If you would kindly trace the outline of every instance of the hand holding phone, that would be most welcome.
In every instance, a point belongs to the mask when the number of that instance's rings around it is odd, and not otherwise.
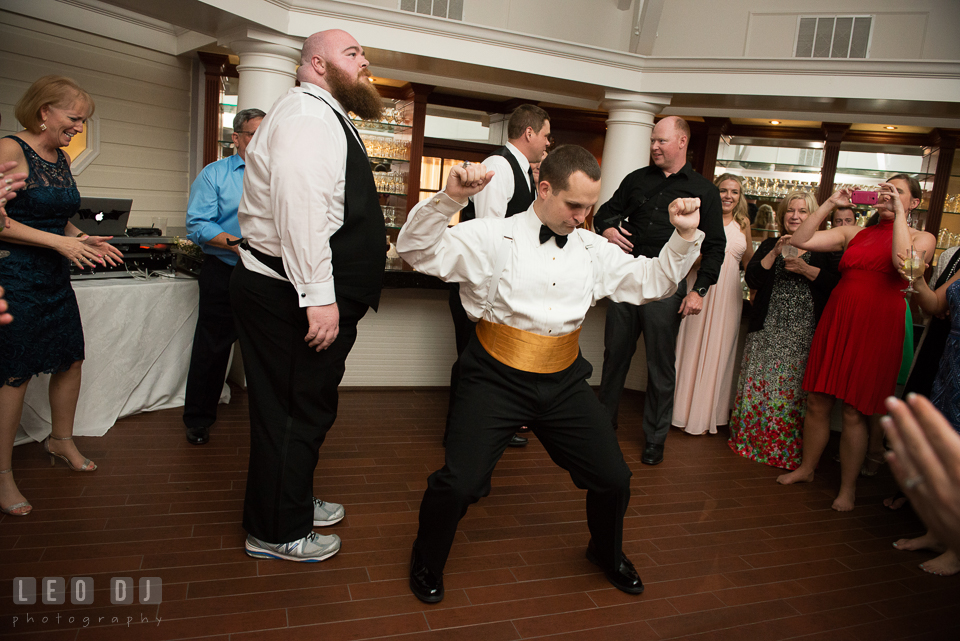
[[[870,205],[876,205],[878,201],[878,192],[874,191],[866,191],[854,190],[851,195],[851,201],[853,204]]]

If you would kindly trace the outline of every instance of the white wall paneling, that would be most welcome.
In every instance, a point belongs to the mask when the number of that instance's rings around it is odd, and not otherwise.
[[[13,106],[30,84],[41,76],[51,74],[65,75],[76,80],[94,98],[99,128],[100,154],[76,178],[83,196],[133,197],[134,205],[130,226],[149,225],[152,216],[167,217],[169,226],[183,226],[188,192],[188,163],[191,92],[190,60],[0,10],[0,112],[3,116],[2,135],[20,130],[13,116]]]
[[[449,385],[450,370],[456,355],[453,326],[447,301],[448,293],[444,290],[388,289],[383,291],[379,313],[369,311],[358,326],[358,339],[346,363],[346,370],[342,386],[428,386],[445,387]],[[587,380],[592,385],[600,385],[603,354],[603,333],[607,301],[603,301],[589,311],[580,334],[580,347],[584,356],[594,367],[593,376]],[[644,390],[646,383],[645,351],[641,340],[631,366],[626,388]]]

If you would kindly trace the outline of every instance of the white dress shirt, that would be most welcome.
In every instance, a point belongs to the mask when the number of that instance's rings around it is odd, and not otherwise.
[[[343,127],[329,106],[308,94],[318,95],[347,119],[344,109],[325,89],[309,83],[301,83],[301,87],[291,89],[277,100],[266,115],[246,149],[246,169],[238,216],[242,235],[252,247],[268,255],[281,256],[289,280],[296,290],[301,307],[326,305],[336,302],[329,239],[343,225],[347,144]],[[259,261],[249,252],[241,249],[241,259],[248,270],[284,281],[280,275]]]
[[[507,219],[490,218],[472,221],[447,229],[447,220],[463,206],[442,192],[416,205],[399,234],[397,248],[403,259],[420,271],[448,281],[461,283],[460,294],[465,310],[472,320],[483,319],[540,335],[555,336],[567,334],[580,327],[589,308],[603,297],[639,305],[671,295],[695,262],[704,234],[698,229],[694,241],[686,241],[675,232],[656,259],[632,257],[597,234],[581,229],[570,234],[564,248],[558,247],[553,237],[542,245],[539,241],[541,222],[532,208]],[[498,286],[495,302],[490,311],[484,311],[497,256],[504,243],[510,243],[509,255]],[[593,245],[598,263],[595,269],[587,245]]]
[[[484,165],[495,172],[494,176],[484,189],[473,197],[476,219],[491,218],[505,218],[509,201],[514,196],[515,184],[513,170],[506,158],[500,155],[492,155],[484,160]],[[523,175],[527,177],[531,162],[512,144],[507,142],[505,146],[517,160]]]

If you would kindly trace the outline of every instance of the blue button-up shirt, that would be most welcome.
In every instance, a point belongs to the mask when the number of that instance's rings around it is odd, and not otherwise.
[[[245,163],[238,153],[227,158],[210,164],[203,168],[191,187],[186,217],[186,223],[189,240],[200,246],[205,253],[212,255],[231,265],[236,265],[238,258],[235,252],[206,244],[212,239],[224,232],[240,238],[241,232],[237,217],[237,212],[242,194]]]

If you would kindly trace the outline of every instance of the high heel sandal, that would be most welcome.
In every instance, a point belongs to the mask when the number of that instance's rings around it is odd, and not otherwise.
[[[0,512],[13,516],[27,516],[32,510],[32,505],[27,501],[23,501],[6,508],[0,506]],[[0,474],[7,474],[12,473],[12,468],[4,470],[0,470]]]
[[[51,451],[49,447],[49,440],[68,441],[73,440],[73,436],[62,438],[49,435],[43,442],[43,447],[46,453],[50,455],[51,466],[55,465],[55,457],[64,461],[71,470],[79,472],[91,472],[97,470],[97,465],[88,459],[85,458],[83,465],[79,468],[74,466],[68,458],[64,455]]]

